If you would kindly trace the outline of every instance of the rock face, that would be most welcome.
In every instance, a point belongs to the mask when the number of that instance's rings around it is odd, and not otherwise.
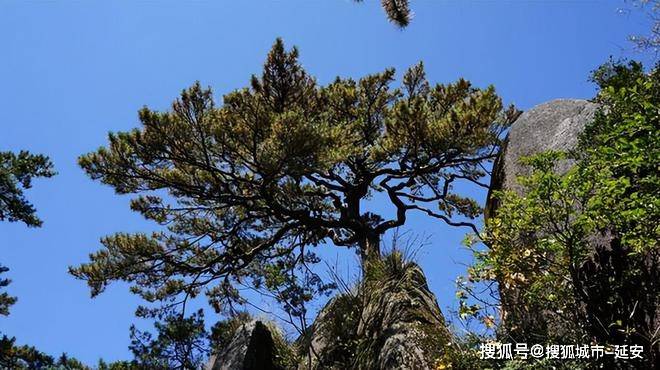
[[[373,353],[371,360],[365,361],[363,369],[425,369],[431,365],[430,360],[442,353],[443,347],[449,342],[449,334],[446,328],[444,319],[434,295],[429,290],[423,273],[419,267],[415,265],[409,267],[401,279],[410,283],[403,290],[399,279],[390,279],[383,284],[380,289],[367,291],[361,323],[358,327],[358,335],[372,339],[368,344],[368,352]]]
[[[542,307],[532,307],[519,303],[524,287],[500,285],[499,289],[502,311],[501,335],[509,341],[533,342],[545,338],[570,338],[577,333],[585,333],[595,341],[631,344],[632,340],[649,348],[647,339],[655,336],[660,325],[660,299],[657,295],[660,272],[660,256],[649,255],[641,264],[629,255],[629,250],[621,246],[620,240],[607,229],[590,237],[591,256],[578,269],[577,274],[582,286],[582,295],[577,303],[584,319],[579,322],[570,321]],[[506,145],[495,164],[491,181],[491,190],[507,189],[515,191],[522,195],[523,190],[516,180],[516,176],[527,175],[529,171],[519,162],[522,157],[550,150],[570,150],[575,148],[586,124],[592,120],[598,105],[582,100],[555,100],[535,107],[521,115],[511,128]],[[628,338],[625,332],[603,326],[623,315],[629,326],[643,335]],[[498,208],[497,201],[489,195],[486,207],[486,218],[493,216]],[[558,173],[565,173],[574,164],[568,160],[556,167]],[[660,352],[660,346],[656,343],[651,351],[657,359]],[[636,270],[636,278],[632,279],[623,273]],[[617,283],[614,289],[612,281]]]
[[[577,145],[579,134],[583,131],[585,124],[592,120],[597,108],[596,104],[583,100],[560,99],[541,104],[522,114],[511,127],[505,147],[495,164],[491,181],[491,190],[509,189],[521,192],[520,186],[516,181],[516,177],[527,174],[528,170],[520,164],[520,158],[549,150],[571,150]],[[497,207],[497,203],[489,194],[486,210],[486,217],[491,216]],[[571,162],[566,162],[557,167],[560,173],[567,171],[571,166]]]
[[[395,252],[369,264],[365,279],[351,292],[339,295],[330,300],[307,331],[295,344],[299,354],[295,355],[275,325],[253,319],[240,325],[227,345],[209,360],[205,370],[255,370],[288,369],[342,370],[346,369],[367,370],[385,369],[389,370],[432,369],[445,357],[445,351],[451,340],[451,336],[435,297],[428,287],[426,279],[420,267],[416,264],[405,260],[400,253]]]
[[[278,364],[279,349],[276,342],[277,338],[281,338],[281,335],[273,325],[267,325],[263,322],[258,320],[253,320],[244,324],[237,330],[228,346],[221,352],[212,356],[207,365],[205,370],[279,370],[285,368],[280,364]]]
[[[491,191],[506,189],[515,191],[522,195],[524,191],[515,178],[529,174],[529,170],[520,162],[520,158],[551,150],[567,151],[575,148],[578,143],[578,138],[587,123],[593,119],[597,105],[584,100],[572,100],[560,99],[541,104],[522,114],[512,125],[504,148],[494,165],[491,181]],[[502,309],[502,334],[521,340],[548,336],[566,337],[575,330],[574,323],[566,323],[554,313],[545,310],[541,307],[529,307],[521,303],[519,297],[522,292],[517,286],[506,287],[500,283],[500,298]],[[489,193],[485,215],[487,219],[497,212],[498,202]],[[564,173],[574,164],[568,160],[558,164],[556,169],[560,173]]]
[[[413,263],[386,261],[394,257],[388,256],[383,264],[385,268],[374,278],[367,277],[355,292],[336,297],[327,304],[311,327],[309,338],[301,343],[303,352],[299,369],[430,369],[436,361],[442,357],[445,348],[450,339],[450,335],[435,297],[429,290],[423,273],[419,267]]]
[[[361,312],[361,299],[356,292],[350,292],[333,297],[318,314],[314,322],[310,327],[306,336],[302,336],[297,342],[300,349],[300,359],[298,370],[317,369],[327,368],[332,370],[350,366],[354,359],[355,351],[358,340],[357,333]]]

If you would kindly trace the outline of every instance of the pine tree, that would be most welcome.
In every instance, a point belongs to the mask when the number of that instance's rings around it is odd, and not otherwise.
[[[32,179],[38,177],[50,177],[54,175],[52,164],[48,158],[42,155],[33,155],[26,151],[22,151],[17,154],[10,152],[0,152],[0,221],[23,222],[29,227],[38,227],[43,223],[36,215],[36,209],[24,197],[23,190],[31,187]],[[3,291],[0,295],[0,315],[8,315],[10,306],[16,302],[16,298]],[[0,279],[0,288],[6,287],[11,281],[7,279]],[[0,274],[9,271],[6,267],[0,265]]]
[[[409,0],[381,0],[381,5],[387,16],[390,21],[395,24],[402,28],[408,26],[412,17],[412,14],[409,8]],[[354,0],[357,2],[361,2],[364,0]]]
[[[33,178],[44,177],[51,177],[55,174],[53,170],[52,164],[48,158],[42,155],[33,155],[26,151],[22,151],[17,154],[10,152],[0,152],[0,221],[18,222],[22,222],[31,227],[36,227],[41,226],[42,222],[36,215],[36,208],[26,200],[23,193],[24,189],[30,189]]]
[[[209,335],[204,327],[203,311],[200,310],[187,317],[171,312],[167,312],[160,316],[155,323],[156,335],[149,332],[140,331],[133,325],[130,330],[131,343],[129,347],[135,358],[131,363],[135,369],[200,369],[210,350]]]
[[[314,276],[303,284],[290,278],[296,268],[319,261],[312,249],[325,243],[357,249],[365,266],[371,259],[380,257],[380,238],[386,231],[405,225],[409,212],[420,212],[452,225],[474,227],[470,221],[481,213],[475,201],[454,192],[454,183],[463,182],[484,186],[480,180],[500,147],[502,134],[518,113],[512,106],[505,110],[493,87],[478,90],[462,78],[453,84],[430,86],[421,63],[406,71],[400,88],[392,88],[395,72],[391,69],[356,80],[338,78],[327,86],[321,86],[300,67],[296,48],[287,52],[279,39],[269,53],[261,77],[252,76],[250,86],[224,95],[223,104],[216,107],[210,90],[197,83],[183,92],[168,112],[156,112],[144,107],[138,114],[143,127],[131,131],[109,134],[109,145],[79,158],[79,163],[90,177],[112,186],[118,194],[137,194],[130,204],[133,210],[167,228],[156,233],[118,233],[101,239],[104,248],[90,256],[91,262],[69,269],[72,274],[87,281],[94,296],[100,293],[110,281],[123,280],[133,284],[132,291],[151,302],[198,295],[204,288],[214,307],[240,299],[236,285],[249,279],[272,288],[280,287],[294,305],[309,299],[311,294],[326,287]],[[379,195],[394,208],[393,214],[382,216],[365,210],[365,200]]]
[[[36,215],[36,210],[32,204],[28,202],[22,191],[31,188],[32,178],[45,177],[52,177],[55,173],[51,162],[48,157],[41,155],[33,155],[26,151],[22,151],[17,154],[10,152],[0,152],[0,221],[17,222],[22,222],[29,227],[39,227],[43,223]],[[15,339],[3,335],[0,339],[0,368],[20,369],[25,368],[42,368],[53,364],[53,358],[44,354],[29,346],[14,346]],[[17,301],[17,297],[12,297],[6,292],[0,292],[0,315],[9,315],[9,307]],[[10,279],[0,278],[0,289],[10,285]],[[0,265],[0,274],[7,272],[8,268]]]
[[[5,316],[9,314],[9,307],[15,303],[17,299],[11,296],[6,292],[2,292],[0,295],[0,315],[5,315]],[[0,288],[4,288],[10,284],[11,280],[7,279],[0,278]],[[8,271],[8,268],[0,265],[0,274]]]

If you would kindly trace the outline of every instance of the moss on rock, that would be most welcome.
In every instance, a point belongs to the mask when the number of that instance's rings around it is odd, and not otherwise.
[[[309,339],[301,341],[303,357],[298,369],[429,369],[434,367],[442,357],[451,337],[435,297],[428,288],[425,276],[418,265],[408,261],[399,252],[395,251],[379,260],[370,261],[363,280],[353,292],[340,295],[331,300],[321,312],[311,328]]]

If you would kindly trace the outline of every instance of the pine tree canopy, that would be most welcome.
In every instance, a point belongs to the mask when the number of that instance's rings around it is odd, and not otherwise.
[[[412,17],[412,13],[409,7],[409,0],[381,0],[381,5],[386,14],[388,19],[393,23],[400,27],[404,27],[408,26]],[[354,0],[357,2],[361,2],[364,0]]]
[[[52,177],[55,173],[51,162],[48,157],[41,155],[33,155],[26,151],[21,151],[17,154],[10,152],[0,152],[0,221],[23,222],[29,227],[39,227],[43,223],[36,215],[36,208],[24,197],[23,190],[31,187],[32,179],[38,177]],[[16,302],[16,298],[9,295],[5,292],[0,292],[0,315],[8,315],[10,306]],[[10,279],[0,278],[0,288],[4,288],[10,284]],[[0,265],[0,274],[9,271],[6,267]]]
[[[253,76],[248,87],[226,94],[221,105],[215,105],[211,91],[195,84],[173,103],[171,111],[159,112],[144,108],[138,113],[142,126],[131,131],[109,134],[109,145],[81,157],[78,162],[90,177],[112,186],[120,194],[137,194],[131,204],[132,209],[163,226],[163,231],[147,234],[118,233],[102,239],[103,249],[90,255],[91,262],[69,269],[74,276],[86,280],[96,296],[112,280],[124,280],[133,283],[132,290],[150,301],[160,301],[180,295],[195,296],[205,287],[213,304],[238,295],[234,285],[248,276],[258,279],[265,276],[266,284],[282,284],[286,278],[281,271],[318,260],[311,249],[323,243],[357,248],[364,261],[379,256],[379,237],[388,230],[404,225],[408,212],[421,212],[452,225],[467,226],[481,211],[475,201],[455,193],[453,184],[462,181],[479,185],[500,146],[503,132],[519,113],[512,107],[505,109],[493,87],[479,89],[462,79],[452,84],[430,86],[421,63],[406,71],[399,89],[392,86],[396,72],[391,69],[356,80],[339,78],[322,87],[299,65],[297,49],[287,51],[279,38],[269,53],[261,77]],[[378,215],[364,211],[364,201],[379,193],[391,203],[392,215]]]
[[[38,227],[43,223],[36,215],[36,211],[33,205],[28,202],[24,197],[23,190],[31,187],[32,179],[38,177],[51,177],[55,174],[53,170],[52,164],[48,158],[42,155],[33,155],[26,151],[22,151],[17,154],[10,152],[0,152],[0,221],[6,221],[13,222],[20,221],[31,227]]]

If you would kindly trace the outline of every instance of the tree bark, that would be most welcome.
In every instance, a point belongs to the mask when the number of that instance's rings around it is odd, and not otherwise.
[[[366,271],[366,268],[370,261],[378,260],[381,256],[380,249],[380,245],[381,235],[375,232],[371,231],[366,234],[359,244],[360,248],[361,260],[362,268],[363,272]]]

